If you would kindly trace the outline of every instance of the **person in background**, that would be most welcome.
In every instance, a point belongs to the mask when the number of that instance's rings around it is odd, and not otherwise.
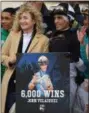
[[[80,42],[80,51],[81,57],[84,62],[84,63],[86,66],[86,71],[84,73],[80,73],[84,75],[84,81],[83,86],[85,91],[89,93],[89,10],[87,9],[85,10],[81,13],[85,16],[84,17],[83,25],[80,30],[77,31],[78,39]],[[85,112],[88,113],[89,111],[89,103],[86,104],[86,108]]]
[[[2,47],[5,41],[6,41],[7,37],[8,36],[13,24],[15,13],[15,9],[13,8],[8,8],[4,9],[1,13],[1,45]],[[1,65],[1,78],[2,80],[5,70],[5,66],[3,65]]]
[[[82,13],[81,14],[80,5],[78,1],[77,1],[74,3],[71,2],[72,7],[73,6],[75,13],[74,18],[75,16],[75,20],[73,22],[71,30],[74,31],[78,32],[77,31],[80,27],[81,29],[81,27],[83,24],[84,17]]]
[[[2,81],[2,113],[9,113],[9,111],[11,107],[16,101],[16,68],[16,63],[17,59],[16,55],[22,53],[40,53],[48,52],[49,39],[44,35],[43,36],[42,19],[41,13],[32,6],[33,5],[29,6],[27,4],[23,4],[16,13],[14,23],[12,27],[12,29],[4,44],[2,48],[2,61],[1,63],[5,65],[7,68],[7,69],[4,74]]]
[[[80,44],[78,40],[77,33],[76,31],[71,31],[71,29],[70,25],[72,20],[74,20],[74,18],[72,14],[73,12],[74,14],[74,11],[72,7],[71,8],[70,4],[65,3],[61,3],[56,7],[55,8],[53,12],[54,20],[54,22],[56,27],[56,31],[52,33],[50,40],[49,49],[50,52],[69,52],[69,55],[66,55],[66,57],[70,58],[70,71],[69,69],[70,73],[70,105],[71,113],[75,113],[79,111],[75,111],[76,109],[75,105],[77,105],[77,107],[80,103],[77,102],[76,97],[77,93],[79,94],[78,98],[81,98],[81,101],[80,99],[81,105],[79,106],[83,106],[78,108],[78,109],[83,112],[85,111],[85,107],[88,100],[88,95],[81,86],[81,83],[80,85],[76,84],[75,79],[76,78],[78,74],[77,75],[77,70],[82,71],[80,72],[84,72],[86,68],[83,61],[80,57]],[[76,102],[77,104],[74,103]]]
[[[2,27],[1,32],[2,46],[7,37],[12,27],[15,14],[15,9],[13,8],[8,8],[4,9],[1,13],[1,29]]]
[[[50,12],[47,8],[44,2],[42,1],[31,1],[29,2],[28,0],[27,4],[29,5],[30,4],[36,8],[37,10],[41,12],[43,20],[44,33],[45,35],[49,35],[50,33],[50,31],[51,33],[53,29],[54,31],[55,27],[53,21],[53,20],[52,16]]]
[[[75,18],[78,23],[78,24],[82,26],[83,24],[84,17],[81,12],[80,8],[80,4],[79,3],[75,3],[74,7],[75,13]]]
[[[87,68],[87,71],[83,74],[85,74],[86,78],[89,78],[89,70],[88,72],[89,66],[89,55],[88,57],[89,53],[89,10],[85,10],[83,13],[84,17],[83,25],[80,30],[79,28],[77,32],[79,43],[80,41],[80,51],[81,57],[83,60]]]

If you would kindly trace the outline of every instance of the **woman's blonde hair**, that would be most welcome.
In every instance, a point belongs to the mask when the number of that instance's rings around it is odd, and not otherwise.
[[[33,6],[29,4],[25,3],[23,6],[22,4],[20,8],[16,13],[15,18],[12,28],[12,30],[17,31],[17,32],[21,30],[19,22],[20,16],[22,14],[25,12],[28,12],[32,17],[32,18],[35,22],[36,31],[39,33],[43,33],[43,28],[42,24],[43,26],[42,20],[42,16],[40,12]]]

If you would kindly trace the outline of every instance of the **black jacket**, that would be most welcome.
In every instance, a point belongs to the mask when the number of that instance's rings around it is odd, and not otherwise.
[[[77,62],[79,60],[80,54],[80,44],[77,38],[77,36],[76,32],[74,32],[69,29],[65,31],[57,31],[52,34],[50,39],[49,50],[51,52],[69,52],[70,54],[71,61],[74,62],[72,61]]]

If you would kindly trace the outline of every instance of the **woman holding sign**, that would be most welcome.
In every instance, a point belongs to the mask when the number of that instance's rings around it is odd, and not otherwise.
[[[22,5],[18,11],[17,11],[14,23],[12,29],[12,30],[9,35],[4,45],[3,44],[2,53],[2,64],[4,64],[7,68],[4,75],[2,82],[2,113],[8,113],[12,105],[15,101],[16,96],[15,91],[15,82],[16,84],[15,76],[15,72],[16,54],[19,53],[31,53],[44,52],[48,52],[48,45],[49,41],[47,37],[42,34],[42,18],[40,13],[33,7],[26,4],[25,4],[23,5]]]

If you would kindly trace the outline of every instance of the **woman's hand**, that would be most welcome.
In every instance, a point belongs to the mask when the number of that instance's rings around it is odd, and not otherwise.
[[[11,55],[8,59],[8,64],[7,64],[9,68],[14,68],[16,61],[16,55]]]
[[[80,44],[84,44],[84,37],[86,33],[86,28],[84,27],[82,27],[80,31],[78,29],[77,33],[78,39],[80,43]]]

